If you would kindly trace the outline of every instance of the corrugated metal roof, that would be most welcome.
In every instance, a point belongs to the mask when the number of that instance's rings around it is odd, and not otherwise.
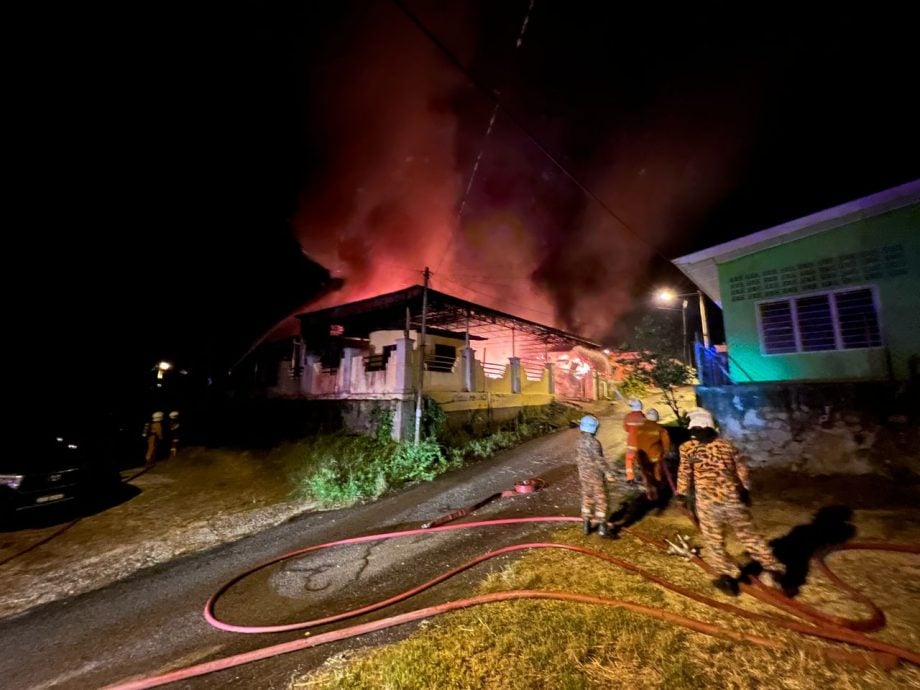
[[[718,265],[760,251],[819,233],[865,218],[876,216],[909,205],[920,202],[920,179],[766,229],[678,258],[672,261],[695,285],[721,307],[721,298],[718,277]]]
[[[398,291],[298,315],[305,333],[311,330],[328,333],[330,325],[342,326],[342,336],[367,338],[371,332],[383,330],[404,330],[408,316],[410,328],[419,329],[421,321],[423,286],[415,285]],[[551,348],[562,347],[568,349],[576,345],[599,348],[599,344],[572,333],[493,309],[428,288],[427,327],[463,334],[469,326],[470,332],[485,337],[499,330],[514,330],[534,337]]]

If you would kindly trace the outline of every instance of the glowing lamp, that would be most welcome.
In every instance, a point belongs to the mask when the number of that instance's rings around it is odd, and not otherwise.
[[[173,365],[167,361],[161,361],[156,365],[157,374],[156,376],[158,380],[162,380],[164,377],[164,373],[172,368]]]
[[[677,297],[675,291],[669,288],[662,288],[655,293],[655,298],[658,302],[667,304],[675,301]]]

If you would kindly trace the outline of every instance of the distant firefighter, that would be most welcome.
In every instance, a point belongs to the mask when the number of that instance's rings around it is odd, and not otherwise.
[[[164,450],[165,443],[164,414],[162,411],[157,411],[152,414],[151,421],[145,424],[144,433],[147,445],[146,449],[145,462],[146,467],[152,467],[155,462],[162,457]]]
[[[170,456],[173,457],[177,456],[180,440],[180,429],[179,412],[174,410],[169,413],[168,434],[169,440]]]
[[[629,483],[635,481],[635,464],[637,460],[637,430],[645,424],[646,418],[642,411],[643,405],[640,400],[634,398],[629,400],[628,404],[631,411],[625,415],[623,422],[623,427],[627,434],[625,461],[626,479]]]

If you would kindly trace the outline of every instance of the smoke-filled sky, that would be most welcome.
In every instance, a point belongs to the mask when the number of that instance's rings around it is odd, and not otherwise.
[[[391,1],[370,2],[331,21],[333,39],[313,50],[307,70],[322,101],[310,103],[307,137],[321,146],[326,160],[301,193],[292,227],[305,252],[346,282],[327,302],[361,298],[418,282],[421,268],[431,266],[438,289],[601,339],[610,338],[620,318],[653,283],[678,279],[662,260],[714,238],[735,235],[902,181],[912,164],[867,175],[862,157],[871,151],[880,163],[889,159],[876,148],[893,142],[891,134],[878,131],[886,120],[908,124],[908,114],[891,110],[885,88],[905,89],[891,73],[904,67],[890,62],[908,57],[907,33],[889,20],[865,22],[862,16],[783,17],[696,6],[674,10],[624,8],[623,3],[567,3],[536,0],[504,3],[412,2],[408,8],[470,71],[466,75]],[[757,197],[770,207],[708,223],[744,186],[777,129],[789,134],[768,180],[783,197]],[[581,190],[531,139],[531,135],[608,207]],[[502,105],[491,127],[492,103],[469,79],[497,94]],[[897,44],[880,57],[877,33]],[[850,170],[830,168],[843,159]]]
[[[233,361],[273,322],[326,289],[327,302],[357,298],[419,282],[427,264],[435,288],[606,341],[647,306],[645,296],[659,283],[688,289],[667,259],[920,177],[920,116],[914,93],[918,66],[914,23],[897,2],[807,11],[800,5],[723,3],[666,5],[525,0],[406,0],[406,5],[469,72],[460,71],[392,0],[342,0],[214,9],[135,6],[93,15],[84,7],[23,23],[29,46],[16,66],[21,140],[28,152],[24,174],[35,187],[23,233],[37,239],[41,283],[60,297],[25,306],[29,333],[55,353],[98,358],[112,369],[171,355],[216,372]],[[498,111],[470,78],[501,101]]]
[[[421,267],[431,266],[436,287],[460,296],[598,338],[609,337],[620,315],[629,310],[637,285],[645,284],[670,236],[688,230],[729,190],[750,142],[762,87],[746,83],[757,68],[729,67],[706,82],[696,74],[658,74],[656,47],[623,38],[625,26],[648,24],[653,18],[584,7],[576,12],[557,3],[510,3],[499,9],[468,4],[418,3],[411,10],[470,70],[466,75],[392,2],[378,2],[347,18],[348,37],[318,53],[317,87],[325,102],[310,114],[310,136],[322,142],[329,158],[315,182],[304,187],[294,222],[295,233],[307,253],[345,281],[342,291],[327,296],[326,302],[362,298],[418,282]],[[499,95],[499,109],[471,80]],[[605,203],[599,203],[574,182],[573,177]]]

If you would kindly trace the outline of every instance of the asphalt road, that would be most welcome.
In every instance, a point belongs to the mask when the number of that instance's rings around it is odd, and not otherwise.
[[[69,600],[52,603],[0,622],[0,681],[5,688],[95,688],[302,637],[303,632],[244,636],[212,629],[201,616],[204,603],[220,585],[242,571],[281,554],[311,545],[370,533],[409,528],[513,486],[515,481],[540,475],[549,486],[539,493],[499,499],[477,512],[476,518],[536,515],[578,515],[578,491],[572,453],[576,430],[566,429],[367,505],[331,512],[308,514],[243,540],[146,570],[111,586]],[[485,551],[506,544],[533,540],[534,535],[553,526],[510,526],[346,547],[283,562],[242,582],[223,599],[217,614],[236,623],[273,624],[314,618],[392,595]],[[294,676],[318,666],[327,658],[346,649],[392,641],[412,632],[412,625],[279,657],[174,685],[189,688],[286,688]],[[465,595],[498,563],[479,567],[408,602],[354,621],[370,620]]]

